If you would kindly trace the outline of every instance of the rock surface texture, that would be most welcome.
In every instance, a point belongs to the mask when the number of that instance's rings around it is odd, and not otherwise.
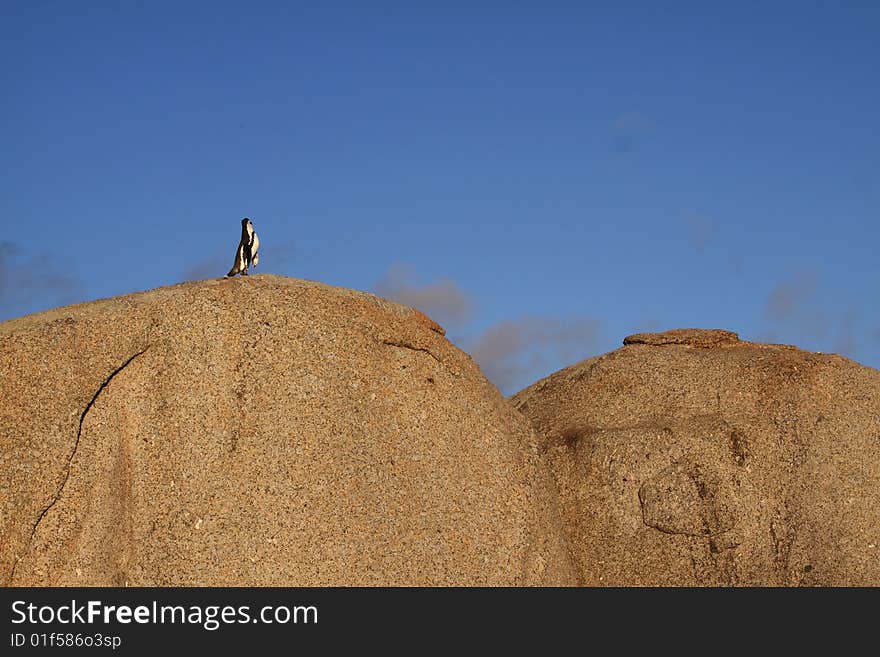
[[[511,401],[529,417],[540,434],[559,490],[566,533],[583,585],[880,585],[880,372],[838,356],[809,353],[791,347],[740,342],[734,332],[687,329],[628,337],[620,350],[566,368],[516,394]]]
[[[0,324],[0,583],[7,585],[550,585],[576,582],[557,511],[551,475],[539,458],[537,438],[525,418],[513,410],[467,356],[444,339],[442,329],[420,313],[366,294],[273,275],[197,282],[49,311]]]

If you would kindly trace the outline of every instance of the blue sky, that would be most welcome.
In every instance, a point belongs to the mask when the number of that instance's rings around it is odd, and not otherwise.
[[[629,332],[694,326],[731,329],[747,339],[792,343],[806,349],[839,353],[880,368],[880,128],[880,3],[677,3],[501,2],[243,3],[6,1],[0,9],[0,194],[7,232],[0,240],[0,320],[51,307],[222,274],[231,266],[242,216],[251,217],[263,243],[259,270],[386,294],[424,307],[508,394],[566,364],[616,348]]]

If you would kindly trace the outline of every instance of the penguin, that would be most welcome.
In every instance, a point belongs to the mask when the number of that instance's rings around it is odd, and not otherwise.
[[[242,229],[240,242],[236,252],[234,263],[232,268],[226,277],[232,277],[240,273],[242,275],[248,275],[248,268],[251,266],[256,267],[259,260],[258,247],[259,249],[259,239],[249,218],[246,217],[241,220]]]

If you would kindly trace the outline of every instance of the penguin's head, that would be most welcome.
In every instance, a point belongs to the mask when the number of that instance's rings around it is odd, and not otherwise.
[[[253,228],[253,225],[249,218],[245,217],[246,218],[243,218],[241,222],[243,227],[248,227]]]

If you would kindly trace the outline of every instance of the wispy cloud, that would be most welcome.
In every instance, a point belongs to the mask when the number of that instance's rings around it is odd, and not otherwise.
[[[764,343],[773,344],[779,343],[780,339],[778,332],[771,330],[764,330],[757,333],[754,339],[758,342]]]
[[[857,335],[858,312],[852,308],[846,312],[841,320],[840,327],[834,345],[834,351],[841,354],[852,356],[856,354],[859,347]]]
[[[9,241],[0,242],[0,298],[5,298],[7,288],[9,285],[8,281],[9,275],[9,269],[11,269],[11,261],[19,255],[19,250],[17,246]]]
[[[716,236],[716,223],[709,216],[702,214],[688,214],[683,219],[683,223],[687,240],[693,249],[698,252],[704,252]]]
[[[598,347],[601,331],[601,323],[595,319],[582,317],[559,318],[531,316],[502,322],[490,327],[468,346],[474,359],[481,367],[488,378],[507,394],[530,383],[534,378],[548,368],[568,365],[595,353]]]
[[[374,287],[375,292],[379,295],[405,305],[417,308],[442,325],[460,326],[470,318],[473,307],[472,302],[453,279],[445,278],[426,284],[417,284],[414,270],[409,264],[397,263],[391,266],[383,278]]]
[[[777,339],[803,347],[833,352],[857,358],[868,334],[866,328],[860,322],[861,316],[857,306],[853,306],[844,312],[829,310],[819,291],[820,275],[814,270],[804,270],[777,284],[768,295],[765,306],[764,317],[766,328],[765,333],[773,334]]]
[[[611,125],[612,147],[616,154],[623,155],[636,151],[640,145],[656,131],[656,124],[652,119],[639,112],[631,111],[620,115],[614,119]]]
[[[272,273],[281,273],[287,270],[294,261],[298,255],[299,251],[295,240],[288,240],[283,242],[270,242],[260,247],[260,258],[259,269],[264,269]]]
[[[713,259],[712,266],[725,265],[729,273],[740,275],[744,273],[746,261],[746,253],[733,247],[735,236],[730,233],[728,223],[704,212],[687,211],[682,214],[681,221],[682,243],[691,248],[688,255],[703,257],[710,254]]]
[[[14,242],[5,241],[0,243],[0,319],[7,319],[16,315],[73,303],[82,299],[83,291],[82,284],[77,278],[66,271],[66,263],[50,254],[42,253],[30,253]]]
[[[805,305],[815,294],[817,286],[817,273],[810,271],[797,273],[791,280],[781,282],[775,286],[768,296],[765,308],[765,319],[779,323],[793,320],[802,312]]]
[[[188,267],[182,274],[182,280],[186,281],[190,281],[221,277],[231,268],[233,256],[227,257],[218,254],[214,254]]]
[[[418,308],[442,324],[455,326],[460,337],[452,338],[461,348],[470,353],[488,379],[507,395],[531,383],[535,377],[595,354],[599,345],[601,323],[594,319],[576,316],[565,318],[541,316],[529,316],[498,322],[481,331],[472,330],[471,318],[475,305],[470,296],[452,279],[445,278],[426,284],[419,284],[414,269],[409,265],[398,263],[390,268],[385,276],[374,288],[377,294],[395,301]]]

